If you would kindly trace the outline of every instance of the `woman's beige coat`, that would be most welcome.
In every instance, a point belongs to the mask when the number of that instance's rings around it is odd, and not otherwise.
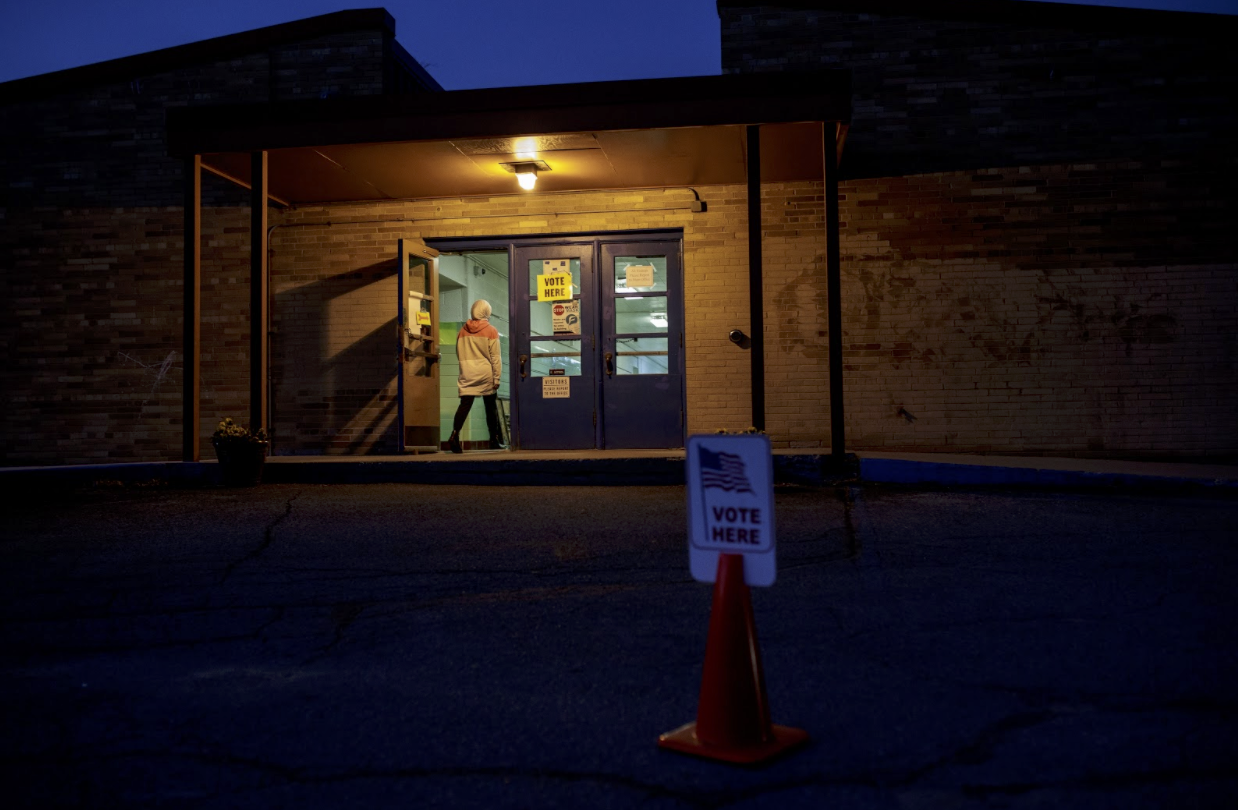
[[[484,396],[497,393],[502,367],[500,340],[497,330],[484,319],[474,319],[466,322],[458,333],[456,347],[460,368],[458,386],[459,396]]]

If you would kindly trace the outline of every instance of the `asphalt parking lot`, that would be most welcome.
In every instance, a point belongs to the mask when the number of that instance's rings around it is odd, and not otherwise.
[[[660,750],[654,740],[695,716],[711,591],[688,575],[683,487],[509,487],[275,484],[246,490],[121,486],[13,498],[0,521],[0,704],[5,792],[19,807],[650,807],[683,808],[1233,807],[1238,790],[1238,501],[1231,495],[865,487],[778,489],[778,582],[753,594],[773,720],[809,731],[809,745],[762,768],[738,768]]]

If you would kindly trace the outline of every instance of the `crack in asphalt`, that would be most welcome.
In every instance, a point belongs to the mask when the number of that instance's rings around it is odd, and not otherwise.
[[[841,490],[840,494],[844,509],[844,524],[847,541],[846,552],[846,560],[857,560],[863,552],[863,543],[857,530],[853,513],[857,504],[863,496],[859,487],[851,486]]]
[[[858,487],[834,488],[834,494],[843,507],[843,526],[828,528],[818,536],[788,541],[779,539],[778,544],[780,548],[793,548],[802,547],[806,545],[831,541],[841,532],[843,539],[843,548],[825,553],[797,556],[792,561],[782,557],[778,563],[779,572],[783,572],[844,561],[856,561],[863,551],[863,544],[857,531],[853,514],[857,501],[861,496]]]
[[[338,645],[342,642],[348,630],[357,620],[366,609],[367,605],[354,602],[336,603],[332,608],[332,620],[335,626],[332,640],[322,647],[313,655],[308,658],[303,664],[307,664],[326,656]]]
[[[1058,710],[1047,709],[1016,713],[1003,718],[977,732],[972,740],[951,752],[914,770],[900,781],[910,785],[920,781],[936,770],[958,765],[975,765],[990,761],[995,750],[1011,735],[1054,719],[1064,713]]]
[[[300,496],[301,491],[297,491],[285,502],[285,512],[265,527],[262,541],[257,547],[241,558],[230,563],[226,568],[218,584],[224,584],[235,569],[241,565],[260,556],[269,548],[273,541],[275,528],[291,515],[293,502]]]

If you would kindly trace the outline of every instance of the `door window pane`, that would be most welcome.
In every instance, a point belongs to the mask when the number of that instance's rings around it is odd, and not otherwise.
[[[664,296],[649,296],[647,297],[618,297],[614,298],[615,310],[615,332],[619,334],[642,333],[666,333],[668,329],[668,299]]]
[[[577,340],[562,340],[546,341],[530,341],[530,377],[560,376],[581,376],[581,342]]]
[[[429,295],[431,290],[431,265],[430,260],[417,256],[409,256],[409,291],[422,295]]]
[[[615,293],[631,292],[663,292],[667,290],[667,256],[621,256],[615,258]],[[631,282],[641,286],[629,286],[629,268],[633,268]],[[652,275],[652,284],[644,284],[648,277]],[[652,273],[648,269],[651,265]]]
[[[582,323],[581,303],[578,298],[571,301],[553,301],[539,302],[532,299],[529,303],[529,316],[530,336],[535,337],[549,337],[559,335],[580,335]]]
[[[534,259],[529,261],[529,294],[536,297],[538,290],[538,276],[547,270],[559,269],[564,262],[570,268],[572,279],[572,295],[579,295],[581,291],[580,268],[580,258],[564,259],[558,258],[556,259]],[[546,263],[550,263],[549,268]]]
[[[667,374],[669,359],[667,338],[620,338],[615,341],[616,349],[615,370],[618,375]]]

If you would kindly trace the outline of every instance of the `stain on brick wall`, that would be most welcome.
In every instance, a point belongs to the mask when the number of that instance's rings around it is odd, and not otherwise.
[[[1234,339],[1238,298],[1238,167],[1230,145],[1238,140],[1238,58],[1220,35],[1185,37],[1179,33],[1024,25],[911,16],[729,4],[722,9],[724,70],[731,72],[843,66],[853,71],[854,118],[844,154],[841,209],[846,420],[850,448],[1147,457],[1222,455],[1238,451],[1238,422],[1229,415],[1238,392]],[[824,363],[825,340],[814,346],[806,323],[825,317],[825,297],[810,292],[824,265],[807,240],[793,258],[800,282],[773,295],[777,308],[795,315],[780,326],[779,346],[806,363]],[[767,217],[790,216],[766,203]]]

